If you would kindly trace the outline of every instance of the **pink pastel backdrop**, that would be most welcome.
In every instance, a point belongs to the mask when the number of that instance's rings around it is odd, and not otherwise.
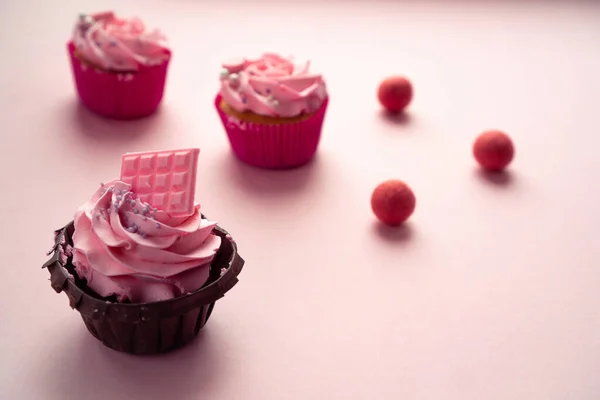
[[[0,399],[118,399],[303,400],[310,399],[497,400],[596,400],[600,398],[600,157],[599,99],[600,89],[600,3],[572,1],[292,1],[269,2],[121,0],[19,0],[0,3],[0,115],[2,138],[0,218],[3,224],[0,341]],[[92,194],[99,182],[118,177],[122,152],[192,146],[202,147],[196,196],[208,216],[218,220],[237,240],[246,263],[239,285],[220,301],[199,340],[183,350],[161,357],[139,358],[110,351],[89,335],[65,296],[53,293],[42,267],[54,230],[69,221],[75,208]],[[233,159],[212,102],[218,87],[219,61],[232,56],[259,53],[267,49],[311,57],[327,79],[332,96],[317,159],[303,169],[270,173],[247,167]],[[160,25],[171,39],[173,54],[163,106],[156,116],[135,122],[113,122],[96,117],[76,103],[65,46],[77,12],[114,9],[127,16],[140,15],[151,25]],[[390,230],[376,224],[369,208],[370,192],[381,179],[404,178],[417,194],[417,211],[404,229]],[[476,133],[487,128],[503,129],[512,135],[518,152],[508,175],[497,179],[479,173],[469,151]],[[377,83],[388,74],[405,73],[414,83],[415,97],[406,118],[388,119],[381,114],[375,96]]]

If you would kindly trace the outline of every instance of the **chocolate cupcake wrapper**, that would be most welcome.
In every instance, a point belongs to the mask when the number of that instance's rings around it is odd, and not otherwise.
[[[263,124],[244,121],[226,113],[220,108],[221,96],[217,95],[215,99],[215,106],[228,136],[233,151],[237,158],[246,163],[258,167],[270,169],[282,169],[298,167],[305,164],[312,159],[317,149],[320,140],[322,127],[328,103],[328,97],[316,113],[305,120],[297,122],[277,124]]]
[[[222,244],[212,263],[208,282],[201,288],[191,293],[169,300],[157,302],[132,304],[111,302],[101,298],[74,277],[69,270],[73,271],[71,261],[64,253],[64,244],[72,245],[71,238],[75,228],[72,222],[58,231],[52,256],[42,267],[49,270],[51,277],[51,285],[57,293],[65,292],[69,299],[71,307],[79,311],[88,330],[105,345],[116,350],[133,354],[150,354],[166,352],[183,346],[195,338],[210,316],[216,301],[225,295],[238,281],[237,277],[244,264],[244,260],[238,255],[236,244],[226,231],[217,226],[213,232],[222,238]]]
[[[98,114],[109,118],[126,120],[145,117],[155,112],[163,97],[168,67],[170,58],[158,66],[142,67],[138,72],[120,73],[100,70],[80,60],[75,54],[76,50],[73,43],[69,42],[67,46],[72,68],[73,76],[78,94],[83,104],[92,111]]]

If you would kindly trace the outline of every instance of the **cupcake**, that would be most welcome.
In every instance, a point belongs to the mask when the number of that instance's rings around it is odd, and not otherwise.
[[[325,83],[321,75],[309,72],[310,62],[296,63],[291,59],[276,54],[268,53],[257,59],[246,59],[224,63],[221,75],[221,89],[215,100],[215,105],[228,136],[233,152],[241,161],[254,166],[273,169],[298,167],[310,161],[317,149],[328,102],[328,95]]]
[[[75,213],[74,220],[57,231],[51,259],[43,266],[50,271],[52,287],[58,292],[64,291],[69,298],[71,307],[78,310],[89,332],[107,346],[119,351],[135,354],[148,354],[165,352],[183,346],[192,340],[207,321],[217,300],[236,284],[244,262],[237,252],[236,244],[226,231],[200,213],[200,205],[194,203],[196,167],[199,149],[132,153],[123,155],[121,178],[104,184]]]
[[[118,119],[133,119],[148,116],[156,110],[162,99],[171,52],[166,45],[166,37],[158,30],[147,31],[142,21],[136,18],[128,19],[119,18],[112,11],[89,15],[81,14],[77,21],[68,47],[75,84],[82,103],[91,110],[103,116]]]

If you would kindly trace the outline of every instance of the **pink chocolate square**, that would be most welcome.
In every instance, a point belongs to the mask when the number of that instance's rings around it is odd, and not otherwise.
[[[173,216],[188,216],[193,215],[196,178],[199,148],[182,150],[149,152],[129,153],[124,154],[122,158],[121,181],[131,184],[132,190],[141,201],[145,201],[155,208],[162,210]]]

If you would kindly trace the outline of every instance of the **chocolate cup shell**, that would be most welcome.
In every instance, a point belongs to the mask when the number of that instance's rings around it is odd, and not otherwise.
[[[213,310],[216,301],[225,295],[238,281],[237,277],[245,263],[237,252],[237,245],[225,230],[218,226],[212,231],[222,239],[221,246],[211,264],[209,278],[203,287],[195,291],[170,300],[146,303],[119,303],[100,297],[75,276],[70,257],[61,257],[61,243],[71,244],[75,225],[71,222],[57,232],[52,258],[42,266],[50,271],[52,288],[58,293],[65,292],[69,299],[71,307],[79,312],[89,332],[106,346],[119,351],[132,354],[152,354],[168,352],[186,345],[196,337],[200,329],[205,325]]]

